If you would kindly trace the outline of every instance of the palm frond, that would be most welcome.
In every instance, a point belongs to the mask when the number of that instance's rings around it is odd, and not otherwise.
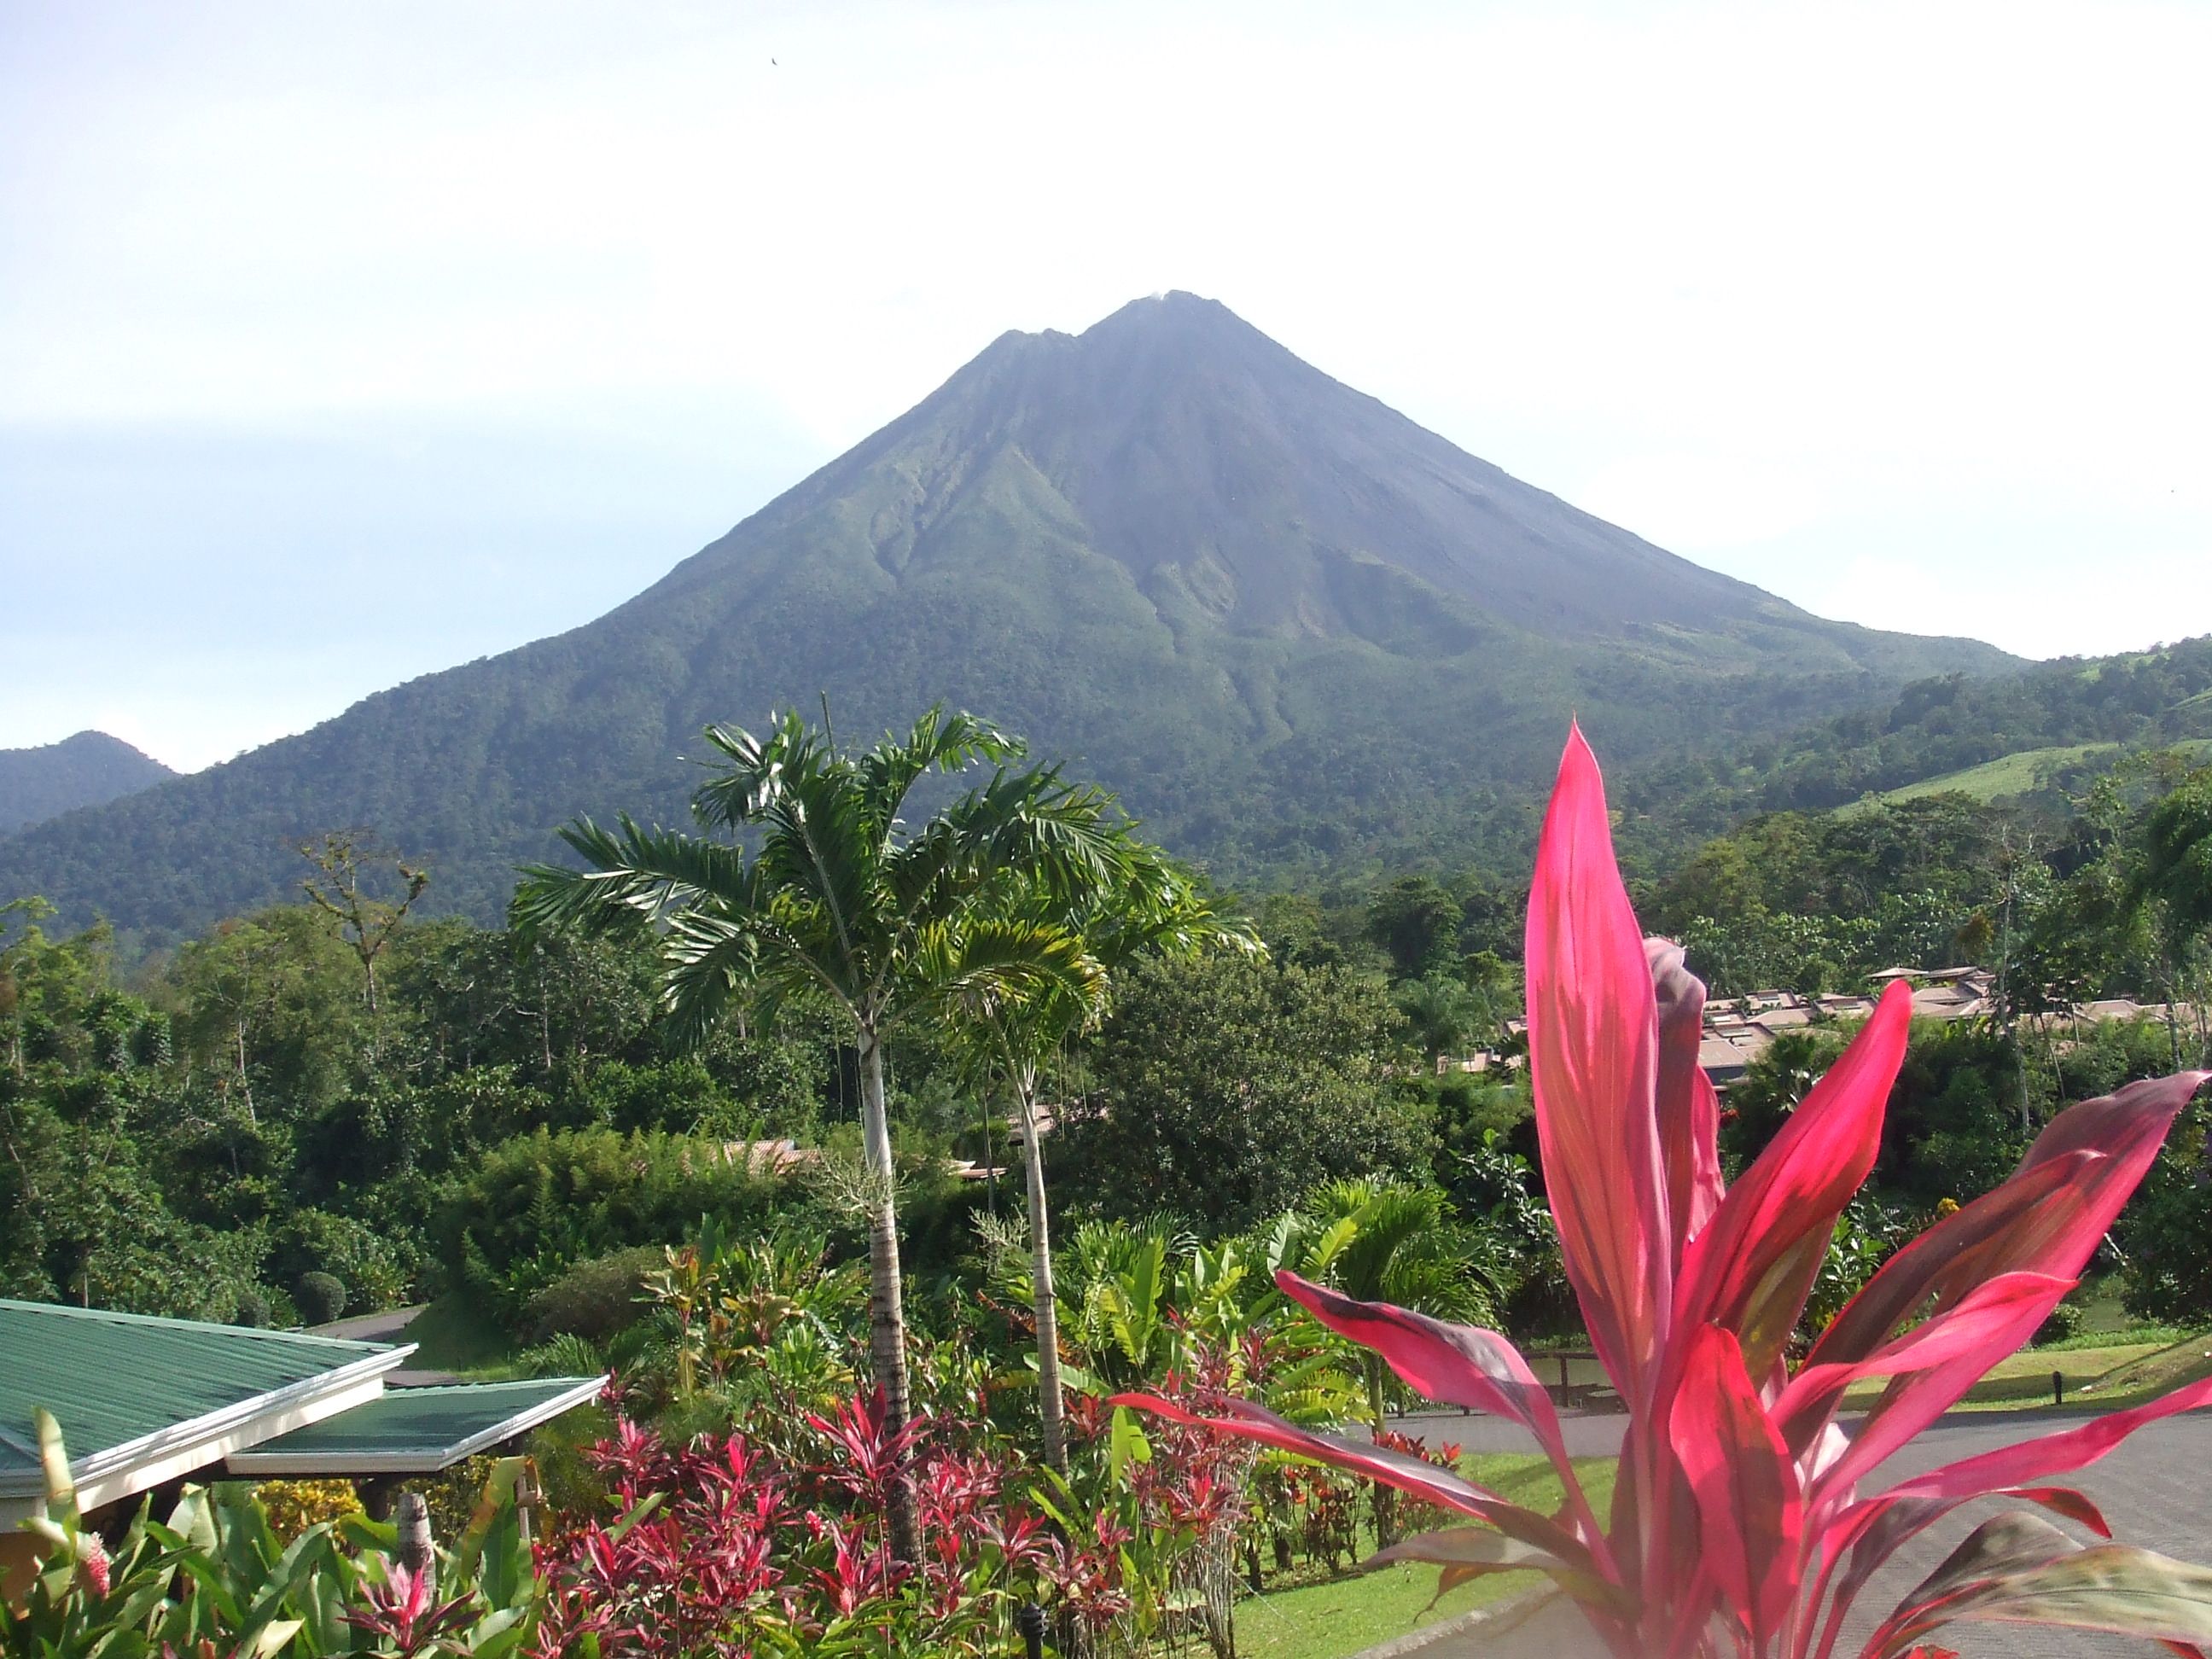
[[[1024,755],[1026,744],[992,723],[963,711],[947,713],[941,701],[925,711],[902,740],[891,732],[854,762],[863,807],[876,834],[888,839],[896,825],[908,793],[921,777],[933,769],[954,774],[981,760],[996,765]]]
[[[694,811],[705,826],[728,830],[758,822],[781,792],[789,773],[818,768],[824,747],[795,710],[775,717],[768,738],[758,738],[746,729],[722,723],[708,727],[703,736],[724,757],[724,763],[715,776],[694,793]]]
[[[1077,933],[1048,922],[986,916],[927,928],[917,937],[912,957],[913,976],[924,1004],[988,1018],[1030,999],[1064,997],[1081,1006],[1103,1001],[1105,972]]]
[[[526,866],[510,909],[516,924],[525,930],[574,924],[602,925],[625,913],[657,921],[674,909],[699,902],[732,902],[749,887],[746,861],[738,848],[675,832],[644,830],[625,814],[618,817],[617,830],[610,830],[585,817],[558,832],[585,863],[582,870],[540,865]]]

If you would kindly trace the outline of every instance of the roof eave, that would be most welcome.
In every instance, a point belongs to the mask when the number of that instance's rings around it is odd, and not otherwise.
[[[489,1448],[525,1432],[597,1397],[605,1389],[605,1376],[576,1380],[574,1386],[446,1448],[409,1448],[388,1452],[299,1452],[243,1450],[226,1459],[228,1472],[240,1478],[319,1478],[362,1475],[434,1474]]]
[[[340,1366],[71,1461],[70,1472],[81,1508],[87,1510],[150,1488],[170,1478],[223,1460],[234,1451],[356,1406],[382,1391],[385,1376],[416,1351],[416,1344],[405,1344],[370,1352]],[[19,1514],[33,1514],[44,1495],[44,1479],[33,1473],[28,1476],[0,1477],[0,1525]]]

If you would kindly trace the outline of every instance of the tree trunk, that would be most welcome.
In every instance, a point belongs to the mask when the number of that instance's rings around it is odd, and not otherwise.
[[[241,1092],[250,1123],[258,1127],[247,1069],[245,1023],[241,1018],[235,1027],[237,1065]]]
[[[553,1087],[554,1066],[550,1027],[550,1000],[545,978],[542,946],[538,955],[538,994],[542,1071],[549,1090]]]
[[[2179,1023],[2176,1005],[2179,994],[2179,974],[2170,969],[2167,977],[2166,1001],[2166,1016],[2170,1043],[2172,1067],[2177,1072],[2182,1069]]]
[[[1373,1517],[1377,1547],[1385,1549],[1396,1542],[1396,1490],[1378,1481],[1374,1484]],[[1388,1431],[1387,1410],[1382,1360],[1371,1352],[1364,1357],[1372,1431],[1378,1444]]]
[[[888,1426],[894,1431],[904,1428],[911,1415],[902,1305],[902,1291],[880,1034],[864,1023],[859,1035],[863,1101],[864,1157],[872,1183],[867,1216],[870,1255],[871,1354],[876,1381],[883,1394]],[[916,1564],[921,1559],[912,1491],[902,1474],[892,1488],[889,1520],[892,1553],[900,1561]]]
[[[1024,1066],[1014,1078],[1023,1121],[1023,1152],[1031,1253],[1040,1407],[1044,1455],[1048,1464],[1063,1474],[1066,1472],[1064,1392],[1057,1346],[1057,1306],[1051,1254],[1048,1206],[1036,1099],[1035,1068]]]

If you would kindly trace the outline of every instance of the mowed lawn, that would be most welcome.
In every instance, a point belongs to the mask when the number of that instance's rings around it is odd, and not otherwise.
[[[2130,1343],[2107,1346],[2025,1351],[1998,1363],[1954,1410],[1996,1410],[2051,1407],[2053,1403],[2052,1373],[2063,1376],[2066,1405],[2097,1403],[2097,1395],[2076,1401],[2083,1388],[2119,1368],[2160,1352],[2158,1343]],[[1845,1396],[1845,1409],[1864,1409],[1880,1397],[1887,1382],[1878,1380],[1851,1389]]]
[[[2191,1383],[2212,1376],[2212,1334],[2197,1334],[2118,1366],[2095,1380],[2094,1389],[2085,1391],[2082,1404],[2101,1409],[2115,1409],[2141,1404]]]
[[[1235,1615],[1239,1659],[1338,1659],[1482,1606],[1519,1595],[1543,1582],[1534,1573],[1498,1574],[1473,1581],[1437,1599],[1438,1567],[1410,1564],[1279,1590],[1239,1601]],[[1559,1481],[1542,1456],[1504,1454],[1468,1457],[1459,1466],[1468,1478],[1521,1504],[1548,1514],[1563,1498]],[[1577,1460],[1575,1467],[1598,1514],[1607,1513],[1615,1467],[1610,1458]],[[1439,1528],[1455,1523],[1441,1515],[1431,1523]]]

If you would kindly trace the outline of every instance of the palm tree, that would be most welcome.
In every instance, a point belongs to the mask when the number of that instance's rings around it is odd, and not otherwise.
[[[1487,1324],[1494,1322],[1491,1287],[1476,1237],[1449,1213],[1444,1193],[1435,1188],[1398,1185],[1363,1179],[1336,1182],[1319,1190],[1307,1206],[1329,1251],[1324,1277],[1335,1289],[1357,1300],[1388,1302],[1447,1320]],[[1378,1352],[1361,1351],[1371,1429],[1378,1439],[1388,1431],[1385,1367]],[[1374,1497],[1374,1520],[1379,1545],[1395,1542],[1395,1492],[1378,1483]]]
[[[1103,1014],[1109,976],[1142,953],[1186,955],[1207,948],[1262,949],[1248,927],[1223,921],[1170,859],[1133,836],[1126,822],[1106,830],[1112,848],[1097,881],[1059,890],[1031,878],[1006,884],[996,908],[979,915],[975,930],[946,964],[957,967],[966,949],[980,948],[986,958],[997,950],[996,930],[1058,930],[1079,942],[1101,974],[1091,983],[1038,978],[1002,988],[979,975],[964,976],[965,1028],[972,1066],[987,1086],[997,1080],[1013,1095],[1020,1122],[1036,1341],[1042,1441],[1048,1462],[1066,1473],[1065,1406],[1038,1095],[1038,1075],[1048,1059]]]
[[[1480,1022],[1483,1008],[1476,995],[1461,982],[1439,975],[1402,982],[1393,994],[1393,1000],[1407,1021],[1407,1037],[1432,1065],[1443,1054],[1464,1053],[1465,1043]]]
[[[744,996],[766,1012],[793,994],[824,994],[854,1026],[862,1085],[866,1217],[869,1237],[871,1351],[876,1380],[894,1430],[910,1417],[893,1164],[884,1098],[884,1039],[902,1020],[956,997],[1009,996],[1048,988],[1079,1000],[1095,995],[1100,970],[1073,934],[1043,920],[979,928],[978,909],[1012,878],[1060,897],[1099,884],[1115,855],[1102,793],[1064,782],[1056,766],[1010,769],[1024,746],[987,722],[933,706],[903,738],[890,733],[862,754],[840,753],[826,725],[818,732],[794,712],[781,716],[764,738],[726,725],[705,733],[721,760],[692,803],[706,836],[641,828],[624,814],[613,831],[581,819],[560,832],[586,868],[528,867],[514,908],[522,927],[647,922],[661,932],[663,1001],[679,1036],[696,1039]],[[957,773],[981,762],[994,768],[988,779],[911,830],[900,817],[911,790],[931,772]],[[890,1518],[894,1553],[906,1561],[920,1559],[911,1494],[899,1487]]]

